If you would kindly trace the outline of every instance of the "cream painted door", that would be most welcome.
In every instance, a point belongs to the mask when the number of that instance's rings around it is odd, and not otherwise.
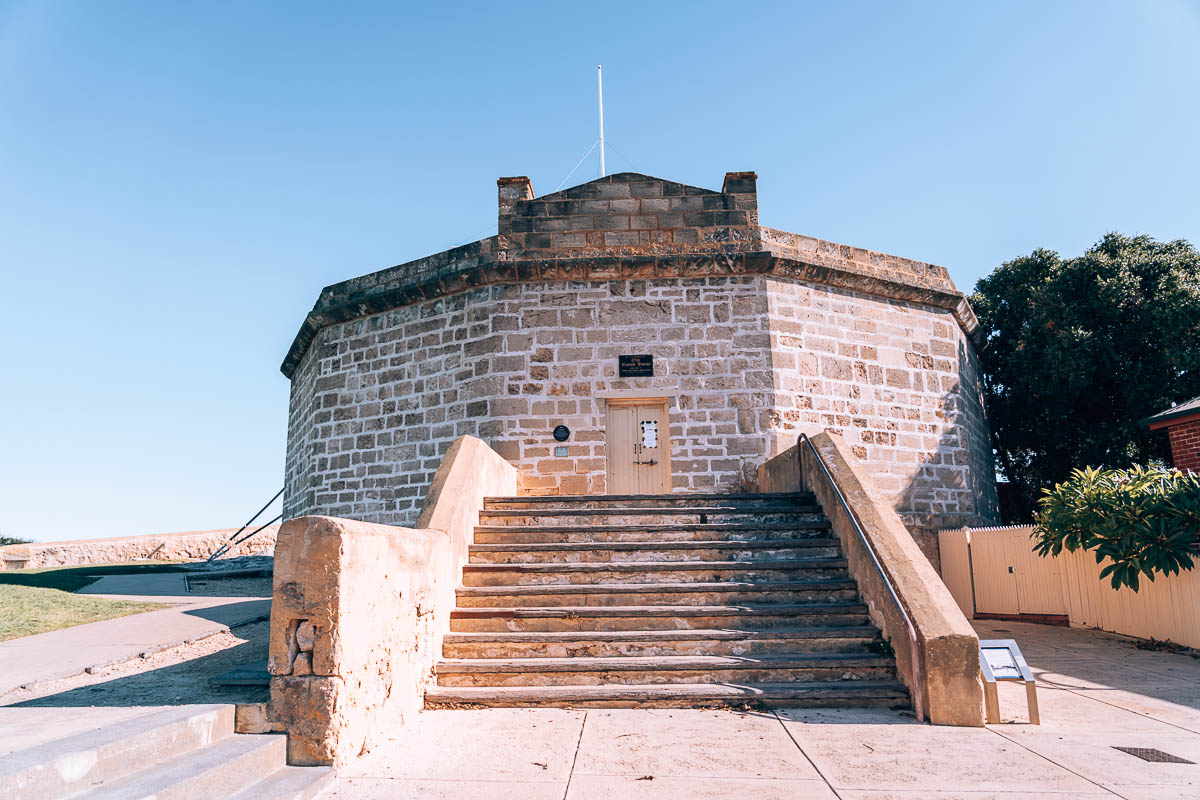
[[[607,492],[611,494],[646,494],[667,493],[671,492],[671,476],[667,400],[607,400],[606,441],[607,465]]]

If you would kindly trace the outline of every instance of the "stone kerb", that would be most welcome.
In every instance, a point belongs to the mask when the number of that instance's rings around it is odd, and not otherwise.
[[[455,591],[485,496],[516,494],[516,470],[479,439],[463,436],[451,445],[431,486],[416,530],[329,517],[309,516],[287,521],[280,531],[275,553],[274,584],[268,666],[271,677],[270,718],[288,733],[288,762],[295,765],[344,764],[362,752],[373,732],[401,725],[420,708],[455,602]]]
[[[914,694],[914,702],[920,702],[924,717],[934,724],[962,726],[984,725],[982,688],[979,676],[978,637],[955,601],[894,510],[871,496],[869,475],[856,462],[839,434],[824,432],[810,438],[840,492],[852,509],[915,628],[917,644],[915,684],[912,647],[902,611],[897,607],[842,505],[837,501],[834,488],[811,458],[800,458],[794,447],[780,454],[759,469],[766,491],[796,490],[798,484],[784,485],[799,470],[802,485],[814,493],[840,541],[861,595],[869,607],[871,618],[881,629],[895,651],[898,675]]]

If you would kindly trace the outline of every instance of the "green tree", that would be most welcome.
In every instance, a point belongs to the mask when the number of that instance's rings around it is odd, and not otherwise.
[[[1082,467],[1121,468],[1170,456],[1165,435],[1148,431],[1139,420],[1200,393],[1200,253],[1185,240],[1162,243],[1147,236],[1128,237],[1111,232],[1079,258],[1062,259],[1057,252],[1042,249],[1005,263],[979,282],[971,300],[987,342],[980,355],[998,472],[1010,481],[1012,492],[1005,518],[1015,522],[1030,519],[1041,490],[1066,480],[1073,469]]]

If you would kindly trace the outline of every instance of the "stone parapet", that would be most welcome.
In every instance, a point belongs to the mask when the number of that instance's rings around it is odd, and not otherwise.
[[[478,439],[464,435],[451,445],[429,487],[416,530],[313,515],[287,521],[280,532],[276,551],[268,669],[271,675],[270,720],[289,733],[288,762],[297,765],[342,764],[358,754],[375,731],[402,724],[420,708],[455,604],[455,592],[485,497],[516,493],[516,469]]]
[[[441,599],[448,587],[452,596],[454,560],[449,538],[443,532],[400,528],[326,517],[303,517],[284,522],[276,549],[268,667],[271,675],[270,720],[281,724],[288,735],[288,762],[293,765],[344,764],[361,752],[369,737],[384,723],[400,724],[419,708],[449,613]]]
[[[839,434],[824,432],[810,437],[821,463],[817,464],[803,443],[771,459],[760,469],[760,489],[773,492],[794,491],[802,487],[814,493],[842,545],[853,577],[873,619],[894,649],[899,677],[908,686],[920,714],[936,725],[983,726],[983,697],[979,674],[978,638],[953,597],[892,508],[873,497],[871,481]],[[886,582],[870,557],[873,551],[886,576]],[[839,494],[850,508],[849,513],[839,500]],[[908,631],[911,623],[916,643]]]
[[[883,298],[922,303],[952,311],[965,333],[974,337],[978,324],[964,295],[956,289],[944,267],[759,226],[755,173],[729,173],[721,193],[633,173],[612,175],[536,199],[527,178],[500,178],[498,235],[326,287],[301,326],[280,369],[290,379],[321,327],[496,283],[692,278],[763,274],[814,281]]]

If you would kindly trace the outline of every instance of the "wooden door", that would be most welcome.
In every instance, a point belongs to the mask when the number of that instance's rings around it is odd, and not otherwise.
[[[607,472],[607,493],[612,494],[646,494],[669,493],[671,489],[671,479],[668,406],[666,400],[621,400],[609,399],[607,403],[606,438]]]

